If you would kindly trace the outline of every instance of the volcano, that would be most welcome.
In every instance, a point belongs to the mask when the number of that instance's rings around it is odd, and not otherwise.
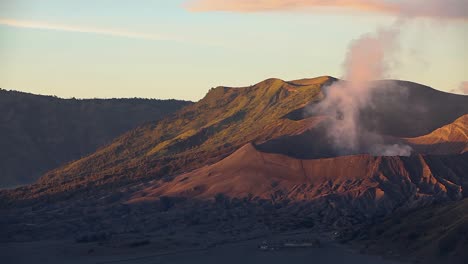
[[[390,80],[376,81],[372,85],[371,103],[359,111],[359,123],[363,132],[358,138],[359,148],[344,151],[329,138],[327,126],[340,116],[310,110],[327,97],[327,87],[341,80],[326,75],[317,78],[288,81],[269,79],[248,87],[237,88],[221,86],[211,89],[201,101],[189,105],[159,121],[140,126],[118,137],[111,143],[100,148],[96,152],[46,173],[34,184],[0,192],[1,209],[5,216],[0,233],[8,241],[62,238],[97,231],[119,236],[131,233],[166,235],[165,231],[184,232],[216,229],[219,223],[223,222],[223,237],[231,234],[253,236],[266,230],[282,231],[313,227],[322,232],[328,231],[341,232],[367,226],[398,213],[414,211],[440,204],[462,201],[468,197],[468,96],[445,93],[426,86],[406,81]],[[383,152],[374,152],[375,142],[387,146],[404,146],[410,151],[406,156],[388,155]],[[27,229],[28,237],[18,236]],[[83,220],[76,216],[86,214]],[[54,221],[53,228],[48,221]]]

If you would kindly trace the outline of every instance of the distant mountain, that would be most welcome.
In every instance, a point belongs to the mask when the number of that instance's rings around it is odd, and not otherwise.
[[[83,100],[65,99],[49,96],[43,96],[14,91],[0,90],[0,187],[9,187],[31,183],[47,171],[73,160],[81,158],[95,151],[101,146],[108,144],[116,137],[125,132],[145,123],[159,120],[187,105],[192,102],[172,100],[128,99],[87,99]]]

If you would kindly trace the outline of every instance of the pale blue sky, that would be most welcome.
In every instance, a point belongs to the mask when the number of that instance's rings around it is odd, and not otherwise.
[[[115,0],[0,0],[0,87],[42,94],[51,94],[63,97],[91,98],[96,97],[132,97],[173,98],[198,100],[212,87],[220,85],[233,86],[247,86],[270,77],[275,77],[287,80],[325,75],[342,76],[341,67],[349,42],[379,26],[391,24],[395,18],[389,15],[342,10],[326,11],[289,11],[264,13],[204,12],[189,12],[181,6],[185,1],[152,0],[129,1]],[[389,77],[419,82],[441,90],[451,90],[467,79],[468,67],[468,26],[466,21],[450,21],[438,22],[419,18],[403,29],[398,67],[391,72]]]

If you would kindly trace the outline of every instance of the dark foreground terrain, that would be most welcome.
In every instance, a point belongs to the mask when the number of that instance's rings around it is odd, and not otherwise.
[[[242,263],[246,264],[267,263],[273,264],[290,263],[339,264],[343,263],[354,264],[396,264],[401,262],[386,260],[378,256],[364,255],[327,239],[326,236],[316,236],[309,233],[296,232],[288,234],[272,235],[240,242],[222,243],[205,246],[193,246],[173,245],[166,249],[162,249],[157,245],[161,243],[172,244],[178,244],[174,239],[169,241],[155,237],[149,237],[145,240],[137,241],[130,244],[118,244],[118,242],[107,242],[77,243],[73,241],[48,241],[21,243],[0,244],[0,254],[5,263],[85,263],[97,263],[160,264],[170,263],[175,264],[189,264],[193,263],[216,264],[220,263],[233,264]],[[311,237],[317,238],[321,241],[320,245],[308,248],[302,248],[280,249],[272,251],[259,250],[258,246],[265,241],[302,239]],[[197,238],[191,237],[192,241]]]
[[[462,199],[464,200],[425,207],[417,210],[395,214],[382,221],[379,221],[367,228],[363,228],[354,234],[361,245],[365,245],[364,252],[370,252],[381,255],[391,255],[397,252],[404,255],[411,255],[413,260],[417,260],[420,263],[427,263],[431,262],[436,263],[445,261],[447,263],[467,263],[468,259],[468,199]],[[390,247],[394,252],[389,252]],[[433,256],[430,259],[426,256]]]

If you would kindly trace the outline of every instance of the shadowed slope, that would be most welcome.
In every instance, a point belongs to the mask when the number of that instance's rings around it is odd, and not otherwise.
[[[450,123],[459,117],[468,113],[468,96],[441,92],[430,87],[407,81],[393,80],[372,81],[368,103],[365,108],[361,110],[359,123],[367,130],[379,134],[397,137],[415,137],[427,134],[440,127]],[[284,117],[293,120],[299,120],[318,114],[314,112],[314,102],[304,107],[293,111]],[[324,89],[325,97],[328,91]],[[431,119],[426,117],[431,115]]]
[[[256,147],[263,152],[278,153],[298,158],[323,158],[344,155],[362,154],[367,153],[365,149],[371,147],[368,142],[371,137],[378,137],[383,144],[393,144],[408,145],[412,147],[413,153],[441,155],[450,154],[460,154],[468,151],[468,115],[464,115],[451,123],[435,130],[426,135],[412,138],[401,138],[389,136],[381,136],[371,133],[361,133],[360,145],[363,149],[355,153],[342,153],[334,147],[327,135],[327,130],[328,120],[324,119],[317,125],[310,129],[294,135],[286,135],[257,145]]]
[[[72,160],[78,159],[95,151],[99,147],[109,143],[116,137],[123,133],[147,122],[154,122],[192,103],[183,101],[171,100],[125,99],[88,99],[84,100],[68,99],[61,99],[56,97],[36,95],[0,89],[0,188],[30,183],[36,180],[43,173]]]
[[[333,138],[328,135],[329,119],[323,119],[321,123],[310,130],[292,135],[287,135],[256,145],[259,150],[272,153],[279,153],[298,158],[324,158],[345,155],[372,153],[375,142],[388,145],[399,144],[408,144],[414,147],[415,153],[438,154],[460,153],[466,146],[466,138],[467,128],[465,119],[461,119],[450,127],[434,133],[439,134],[441,146],[436,146],[435,134],[418,139],[409,139],[409,137],[416,137],[425,135],[445,125],[449,124],[458,118],[468,113],[468,96],[458,95],[441,92],[419,84],[403,81],[388,81],[374,81],[368,107],[361,110],[359,124],[362,125],[357,144],[359,148],[352,152],[341,149],[333,144]],[[313,103],[301,109],[295,110],[284,117],[297,121],[315,116]],[[431,150],[423,146],[423,144],[431,144]],[[446,133],[453,133],[444,139]],[[399,139],[406,136],[407,140]],[[439,151],[434,150],[439,147]]]
[[[386,80],[374,82],[374,86],[371,105],[361,113],[362,121],[367,129],[383,135],[387,135],[397,137],[416,137],[430,133],[434,130],[452,122],[463,115],[468,114],[468,96],[448,93],[439,91],[430,87],[407,81],[396,81]]]

